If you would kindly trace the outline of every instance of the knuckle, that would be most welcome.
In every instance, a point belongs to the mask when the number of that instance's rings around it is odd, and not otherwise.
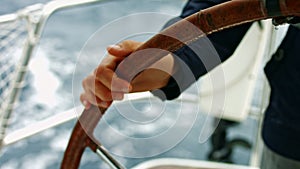
[[[81,103],[84,99],[84,94],[81,94],[80,97],[80,98]]]
[[[132,49],[133,47],[133,45],[134,41],[132,40],[125,40],[119,45],[122,46],[124,48],[128,49]]]
[[[85,78],[84,78],[82,82],[82,86],[85,88],[87,88],[89,85],[90,84],[93,82],[93,77],[89,76]]]
[[[82,82],[83,89],[84,88],[86,88],[88,81],[88,79],[86,77]]]
[[[129,44],[130,44],[134,41],[132,40],[124,40],[123,43],[128,45]]]
[[[103,75],[105,73],[106,69],[104,66],[99,66],[96,70],[95,68],[94,75],[98,78],[102,76],[100,75]]]

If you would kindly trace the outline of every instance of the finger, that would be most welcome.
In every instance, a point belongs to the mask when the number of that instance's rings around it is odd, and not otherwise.
[[[119,57],[125,57],[127,56],[138,48],[138,47],[143,43],[134,41],[128,40],[126,40],[116,45],[112,45],[107,47],[107,51],[112,55]]]
[[[107,88],[113,92],[119,92],[128,93],[130,92],[132,88],[129,82],[126,81],[117,77],[113,71],[104,67],[99,67],[94,71],[94,75],[97,81],[98,81],[104,85]]]
[[[102,101],[111,102],[113,100],[123,100],[124,96],[124,92],[118,92],[112,91],[104,86],[104,85],[101,84],[103,83],[96,82],[95,86],[94,91],[92,91],[94,95],[95,95]]]
[[[97,101],[96,100],[96,96],[94,95],[93,94],[91,91],[85,91],[85,92],[81,94],[80,99],[83,104],[84,104],[84,101],[88,102],[89,104],[98,105]]]
[[[85,95],[85,93],[84,93],[80,95],[80,100],[83,105],[85,108],[86,109],[88,110],[89,108],[90,110],[91,104],[88,100]]]
[[[107,108],[111,105],[112,102],[110,101],[106,102],[108,101],[102,101],[98,98],[90,91],[88,92],[84,92],[86,93],[81,94],[80,99],[83,104],[85,107],[85,109],[89,109],[91,106],[91,104],[95,105],[100,107]],[[85,105],[84,101],[85,102],[86,100],[87,104]]]
[[[124,93],[117,92],[113,92],[112,95],[113,100],[123,100],[124,98]]]
[[[89,75],[82,81],[82,85],[84,90],[84,92],[81,96],[81,100],[83,104],[85,104],[84,100],[85,101],[94,105],[100,105],[97,103],[100,103],[104,101],[99,98],[98,98],[95,92],[95,83],[96,81],[94,76],[93,75]],[[89,105],[86,106],[89,108]]]
[[[98,81],[97,80],[94,82],[95,84],[93,88],[90,88],[90,89],[94,95],[98,97],[101,101],[110,101],[114,100],[112,98],[111,92],[108,88]]]

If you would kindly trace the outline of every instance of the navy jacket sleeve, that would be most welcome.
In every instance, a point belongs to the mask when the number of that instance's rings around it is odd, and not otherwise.
[[[192,43],[191,45],[185,46],[175,52],[174,53],[175,59],[179,65],[179,69],[173,76],[170,80],[166,87],[157,90],[151,92],[163,100],[169,100],[177,98],[180,94],[200,77],[218,65],[216,62],[208,66],[203,64],[201,57],[209,57],[214,54],[208,50],[204,38],[200,38],[200,39]],[[232,55],[242,39],[251,25],[251,23],[248,23],[218,32],[207,36],[210,42],[214,48],[220,61],[219,63],[224,61]],[[185,6],[180,17],[171,20],[164,26],[166,27],[178,21],[182,18],[184,18],[201,10],[215,5],[221,3],[228,1],[226,0],[189,0]],[[203,56],[199,56],[199,52],[203,54]],[[187,66],[189,70],[186,69]]]

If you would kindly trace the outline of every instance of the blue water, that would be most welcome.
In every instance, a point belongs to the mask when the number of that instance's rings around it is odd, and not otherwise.
[[[116,2],[65,10],[55,14],[49,19],[40,42],[35,52],[30,64],[30,70],[26,78],[26,85],[21,94],[20,102],[13,115],[9,131],[13,131],[31,124],[73,107],[73,101],[78,104],[78,95],[81,91],[80,82],[76,81],[75,92],[72,89],[73,81],[72,81],[74,70],[79,79],[85,76],[100,62],[93,57],[85,59],[87,67],[83,67],[84,64],[78,64],[76,68],[77,59],[81,50],[90,37],[100,28],[115,20],[128,15],[146,12],[157,12],[175,16],[179,14],[181,9],[184,4],[183,0],[151,0],[140,2],[133,0],[125,0],[127,1]],[[62,157],[70,135],[71,130],[76,121],[74,120],[60,126],[48,130],[42,133],[7,147],[3,149],[0,159],[0,169],[52,169],[59,168]],[[199,144],[198,139],[204,119],[204,115],[199,114],[195,119],[195,124],[192,129],[176,147],[154,157],[137,159],[118,156],[114,156],[124,165],[129,168],[143,161],[155,158],[164,157],[176,157],[194,159],[207,160],[207,156],[210,146],[209,141]],[[251,142],[255,141],[255,137],[257,126],[257,122],[253,120],[249,119],[236,127],[229,130],[229,138],[238,137],[242,137]],[[40,2],[45,4],[46,0],[29,0],[25,1],[11,0],[2,0],[0,3],[0,14],[13,12],[25,6]],[[95,168],[107,168],[95,154],[87,150],[82,161],[81,167],[86,169]],[[232,161],[238,164],[248,164],[250,155],[250,151],[243,148],[238,148],[234,150]],[[112,115],[110,119],[112,123],[121,125],[119,118]],[[101,48],[105,49],[104,44],[94,44],[96,49]],[[128,127],[127,133],[132,132],[132,128]],[[145,147],[145,151],[150,151],[151,147]],[[103,41],[107,42],[111,40],[103,38]],[[103,133],[109,135],[103,127]],[[128,147],[124,147],[124,151],[128,151]],[[112,30],[111,37],[116,33]],[[139,133],[139,137],[143,137],[143,134]],[[99,53],[100,58],[104,53]],[[138,25],[131,25],[137,28]],[[111,36],[108,32],[107,36]]]

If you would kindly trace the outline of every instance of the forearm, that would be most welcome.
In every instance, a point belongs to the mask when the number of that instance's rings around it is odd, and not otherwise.
[[[130,82],[132,86],[132,91],[130,92],[138,92],[147,91],[155,89],[161,88],[167,85],[171,76],[172,75],[177,71],[175,66],[174,68],[174,57],[171,55],[167,55],[157,62],[142,72],[134,78],[132,82]]]

